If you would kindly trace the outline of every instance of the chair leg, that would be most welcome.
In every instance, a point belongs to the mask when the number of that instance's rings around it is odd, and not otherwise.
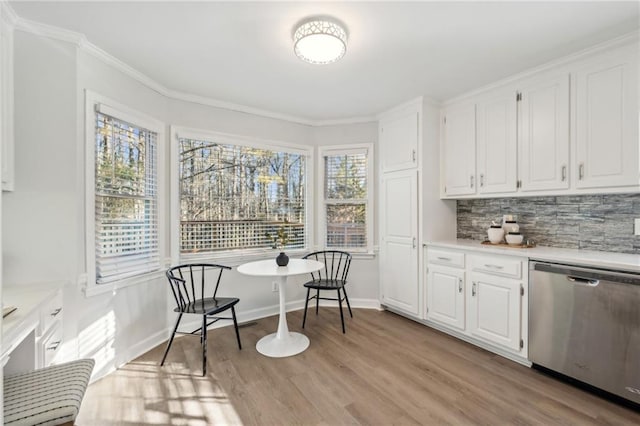
[[[343,334],[346,333],[345,330],[344,318],[342,306],[342,299],[340,294],[340,290],[339,288],[337,289],[339,305],[341,320],[342,326],[342,330]]]
[[[240,351],[242,349],[238,326],[237,321],[235,310],[235,307],[233,306],[231,307],[233,319],[235,330],[236,335],[239,348]]]
[[[203,321],[201,334],[203,356],[202,373],[203,378],[206,374],[207,351],[207,316],[203,314]]]
[[[303,319],[302,328],[304,329],[306,321],[307,312],[309,297],[310,291],[310,287],[308,287],[305,301],[305,305]]]
[[[160,366],[163,366],[171,346],[175,336],[178,327],[182,316],[182,313],[180,313],[177,319],[172,333],[162,359]]]
[[[353,318],[353,317],[349,301],[345,287],[343,287],[342,290],[344,294],[345,298],[351,318]]]
[[[319,289],[317,289],[316,298],[316,315],[318,315],[319,299],[320,301],[319,294]]]

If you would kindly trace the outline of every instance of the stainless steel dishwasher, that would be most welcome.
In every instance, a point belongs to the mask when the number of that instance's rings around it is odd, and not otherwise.
[[[556,371],[636,403],[640,405],[640,274],[604,270],[533,261],[530,263],[529,290],[529,357],[534,364]]]

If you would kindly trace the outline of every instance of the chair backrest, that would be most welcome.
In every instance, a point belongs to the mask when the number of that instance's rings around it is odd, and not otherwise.
[[[180,311],[185,311],[188,305],[199,299],[205,299],[205,284],[215,279],[215,285],[212,296],[215,300],[220,283],[223,270],[230,270],[231,268],[223,265],[199,263],[197,264],[184,264],[170,268],[166,273],[176,304]]]
[[[311,253],[304,256],[304,259],[312,259],[324,263],[325,267],[317,272],[311,274],[314,281],[325,280],[334,281],[338,281],[340,280],[346,282],[352,257],[348,252],[333,250],[326,250]]]

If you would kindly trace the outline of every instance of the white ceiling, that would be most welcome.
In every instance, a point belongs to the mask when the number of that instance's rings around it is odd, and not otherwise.
[[[15,1],[10,3],[19,16],[85,34],[89,41],[170,89],[313,121],[318,121],[371,116],[421,94],[442,100],[614,37],[639,29],[639,5],[638,1],[618,2],[240,2],[178,2]],[[297,22],[314,15],[329,15],[345,23],[349,34],[347,53],[341,61],[327,65],[312,65],[295,58],[292,46],[292,32]]]

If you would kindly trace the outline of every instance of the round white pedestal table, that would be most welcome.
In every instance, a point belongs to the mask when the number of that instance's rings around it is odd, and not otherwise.
[[[324,264],[315,260],[305,259],[290,259],[287,266],[281,267],[277,265],[275,259],[270,259],[242,264],[237,269],[239,273],[250,276],[273,277],[278,278],[279,292],[279,319],[277,332],[267,335],[258,341],[256,347],[257,351],[266,356],[273,357],[285,357],[295,355],[304,351],[309,345],[309,340],[305,335],[295,332],[289,332],[286,316],[286,301],[285,286],[288,276],[308,274],[324,268]]]

